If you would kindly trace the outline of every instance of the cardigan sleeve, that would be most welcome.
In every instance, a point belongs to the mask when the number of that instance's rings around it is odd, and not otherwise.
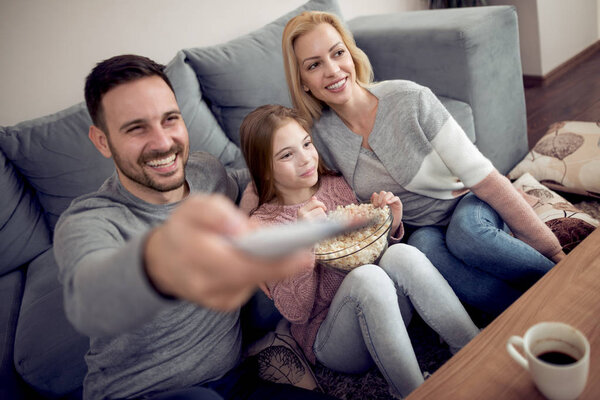
[[[462,181],[466,187],[471,187],[480,182],[491,172],[495,169],[493,165],[477,148],[470,140],[462,128],[429,89],[424,87],[420,93],[419,106],[419,122],[435,151],[449,170]]]
[[[550,259],[562,251],[562,248],[558,240],[547,225],[536,215],[532,208],[522,195],[513,187],[508,179],[500,174],[497,170],[493,170],[484,180],[471,188],[471,189],[476,196],[490,205],[493,209],[497,211],[517,238],[528,244]]]

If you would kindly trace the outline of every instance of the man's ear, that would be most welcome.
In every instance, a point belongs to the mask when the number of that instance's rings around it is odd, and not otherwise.
[[[108,140],[106,134],[99,128],[93,125],[91,125],[88,134],[89,138],[97,149],[104,157],[108,158],[112,158],[112,153],[108,144]]]

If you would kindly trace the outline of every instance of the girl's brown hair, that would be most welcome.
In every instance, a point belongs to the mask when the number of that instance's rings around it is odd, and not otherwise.
[[[302,118],[296,110],[279,105],[262,105],[247,115],[240,126],[240,135],[241,149],[258,195],[258,206],[279,197],[274,185],[273,174],[273,140],[276,130],[293,120],[300,125],[310,135],[310,125],[306,119]],[[319,175],[329,173],[319,157],[318,171]]]
[[[293,105],[306,120],[312,125],[313,121],[320,118],[324,103],[309,93],[303,90],[299,67],[294,48],[296,39],[314,29],[317,25],[325,23],[331,25],[337,30],[350,54],[355,65],[357,82],[364,88],[373,82],[373,71],[367,55],[357,46],[351,33],[336,15],[327,12],[311,11],[306,11],[293,18],[287,23],[282,36],[282,48],[284,68],[289,91]]]

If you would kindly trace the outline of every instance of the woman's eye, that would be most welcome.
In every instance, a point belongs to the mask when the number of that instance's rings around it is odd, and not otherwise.
[[[290,157],[291,155],[291,153],[287,153],[283,154],[280,158],[281,159],[285,159]]]
[[[312,141],[308,141],[304,143],[304,147],[308,148],[309,147],[312,145]]]
[[[317,67],[318,65],[318,63],[316,62],[311,64],[306,68],[309,70],[311,70]]]
[[[345,50],[344,49],[340,49],[336,51],[335,54],[336,56],[340,56],[344,54],[345,52]]]

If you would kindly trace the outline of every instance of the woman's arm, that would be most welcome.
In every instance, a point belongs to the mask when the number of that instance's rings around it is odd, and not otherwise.
[[[507,178],[501,175],[498,171],[494,170],[480,182],[470,188],[472,192],[479,198],[487,203],[498,212],[516,237],[528,244],[550,259],[557,262],[565,256],[559,241],[546,224],[540,220],[531,207],[519,192],[515,189]]]

